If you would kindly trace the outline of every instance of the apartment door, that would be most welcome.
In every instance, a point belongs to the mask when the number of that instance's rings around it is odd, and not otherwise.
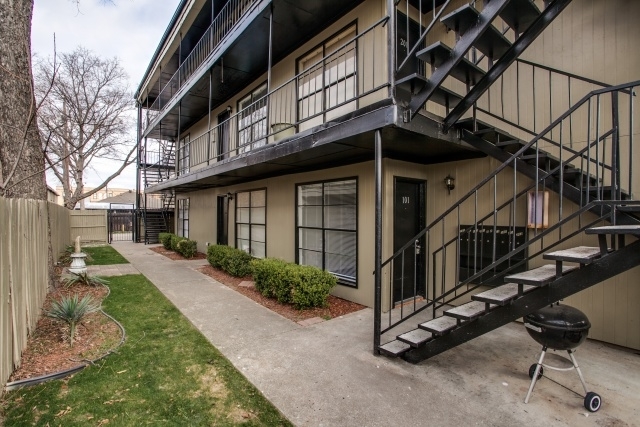
[[[224,112],[218,115],[218,126],[217,137],[218,145],[217,152],[219,160],[225,159],[229,157],[230,141],[230,121],[229,119],[231,114],[230,110],[225,110]]]
[[[217,219],[216,242],[219,245],[228,245],[228,196],[222,195],[217,197]]]
[[[404,256],[399,256],[393,263],[393,300],[394,304],[401,302],[418,295],[425,296],[425,237],[416,240],[412,240],[425,226],[425,181],[422,181],[396,177],[394,187],[394,253],[411,241],[411,245],[404,251]]]

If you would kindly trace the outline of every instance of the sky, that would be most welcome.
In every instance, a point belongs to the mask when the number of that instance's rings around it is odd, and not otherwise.
[[[71,52],[79,46],[87,48],[100,57],[110,58],[117,57],[128,75],[130,88],[133,95],[180,0],[115,0],[111,3],[98,0],[80,0],[79,7],[73,0],[35,0],[32,24],[32,52],[43,58],[54,56],[53,39],[55,34],[57,54]],[[95,161],[93,170],[87,171],[85,185],[94,186],[102,182],[119,167],[113,162],[107,160]],[[114,188],[122,188],[135,189],[135,165],[131,165],[108,185]],[[47,176],[48,183],[53,187],[60,184],[54,177]],[[131,129],[131,140],[135,142],[135,128]]]

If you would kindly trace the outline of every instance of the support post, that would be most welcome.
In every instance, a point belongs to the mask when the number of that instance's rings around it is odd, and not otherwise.
[[[139,227],[140,205],[140,178],[141,174],[142,150],[141,128],[142,124],[142,108],[141,104],[137,102],[138,115],[137,116],[137,139],[136,143],[137,147],[136,162],[136,197],[133,233],[133,241],[137,243],[139,242],[139,237],[140,231]]]
[[[387,15],[389,16],[387,34],[387,42],[388,62],[387,66],[388,70],[388,79],[389,83],[388,90],[388,95],[391,99],[395,97],[395,78],[396,56],[396,46],[395,42],[396,38],[396,23],[395,0],[387,0]]]
[[[208,129],[207,136],[208,134],[207,141],[207,165],[211,164],[210,163],[211,145],[211,121],[212,99],[212,67],[209,71],[209,88],[208,111],[208,122],[207,129]]]
[[[374,338],[373,351],[374,355],[379,355],[381,323],[381,304],[382,280],[381,275],[382,253],[382,152],[381,129],[375,130],[375,226],[375,257],[374,300]]]
[[[269,26],[269,37],[268,60],[267,87],[267,98],[266,103],[267,103],[266,126],[266,134],[269,135],[270,123],[270,95],[272,79],[272,47],[273,25],[273,1],[270,5]]]

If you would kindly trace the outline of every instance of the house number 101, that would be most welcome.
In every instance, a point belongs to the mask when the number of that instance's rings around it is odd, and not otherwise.
[[[408,196],[403,196],[402,199],[402,203],[405,204],[409,204],[410,202],[410,197]]]

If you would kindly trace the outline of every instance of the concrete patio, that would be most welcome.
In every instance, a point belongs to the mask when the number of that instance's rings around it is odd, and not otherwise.
[[[533,426],[563,425],[626,426],[640,425],[640,352],[589,340],[575,353],[588,385],[603,397],[603,407],[598,413],[588,413],[582,404],[580,383],[576,372],[549,372],[537,384],[529,404],[523,403],[529,384],[528,367],[537,360],[541,348],[528,335],[521,324],[513,323],[417,365],[372,354],[373,311],[368,309],[305,327],[288,320],[195,270],[206,260],[173,261],[150,250],[147,245],[116,241],[113,246],[131,262],[131,266],[117,269],[127,273],[139,271],[155,284],[204,335],[218,349],[286,416],[297,426],[398,426],[421,425],[448,426],[452,425]],[[91,274],[101,274],[97,268]]]

